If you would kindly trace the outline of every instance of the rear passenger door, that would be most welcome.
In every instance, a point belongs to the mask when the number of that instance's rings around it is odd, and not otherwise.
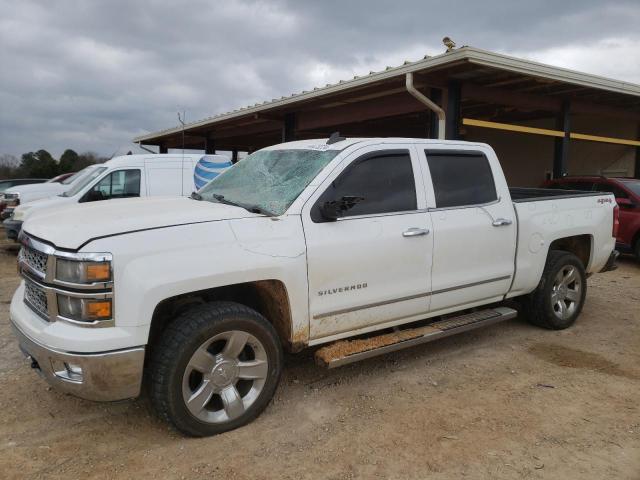
[[[516,238],[516,225],[514,208],[510,198],[500,198],[499,193],[508,190],[496,158],[492,157],[493,165],[489,160],[486,153],[480,150],[462,150],[458,151],[430,149],[422,151],[427,177],[425,184],[433,186],[427,189],[433,228],[433,251],[431,312],[463,307],[471,307],[475,303],[487,303],[500,300],[510,287],[514,269]]]

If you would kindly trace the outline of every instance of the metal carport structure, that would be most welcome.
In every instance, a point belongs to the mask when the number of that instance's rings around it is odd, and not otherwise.
[[[469,47],[463,47],[446,53],[358,77],[210,117],[182,126],[137,137],[133,141],[145,145],[157,145],[161,153],[176,148],[199,149],[212,153],[218,150],[251,151],[283,141],[326,137],[335,130],[346,136],[374,136],[437,137],[437,117],[406,89],[407,74],[412,74],[414,83],[419,91],[442,107],[446,115],[446,138],[485,141],[495,146],[507,166],[507,175],[526,165],[535,174],[529,184],[538,182],[542,174],[557,176],[592,169],[603,171],[610,162],[621,162],[618,170],[640,178],[640,85],[583,73]],[[583,167],[578,156],[586,156],[593,165]],[[528,183],[522,174],[520,184]]]

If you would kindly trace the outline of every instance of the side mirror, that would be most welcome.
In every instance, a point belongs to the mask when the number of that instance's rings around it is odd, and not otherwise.
[[[635,204],[631,199],[627,198],[616,198],[615,200],[617,204],[621,207],[631,208],[635,206]]]
[[[363,197],[353,196],[344,196],[338,200],[328,201],[323,204],[320,209],[323,217],[330,221],[334,221],[345,215],[343,214],[365,199]]]
[[[91,202],[104,200],[105,198],[104,194],[99,190],[93,190],[93,189],[87,192],[82,200],[82,202]]]

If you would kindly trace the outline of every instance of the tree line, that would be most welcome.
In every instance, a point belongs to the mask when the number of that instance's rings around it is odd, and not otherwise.
[[[93,152],[87,152],[79,154],[71,149],[65,150],[59,159],[55,159],[48,151],[43,149],[22,154],[19,160],[15,155],[4,154],[0,156],[0,179],[23,178],[51,178],[64,173],[79,171],[89,165],[97,163],[102,163],[108,159]]]

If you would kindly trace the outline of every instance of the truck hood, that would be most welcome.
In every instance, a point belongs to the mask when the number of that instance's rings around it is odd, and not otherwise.
[[[57,196],[53,196],[22,204],[22,203],[14,209],[13,218],[14,220],[23,221],[35,214],[38,214],[45,211],[50,208],[59,208],[60,206],[74,204],[78,200],[67,197]]]
[[[48,183],[30,184],[12,187],[5,190],[4,193],[20,193],[20,200],[21,204],[38,199],[57,195],[67,190],[69,186],[56,182]]]
[[[189,224],[261,216],[238,207],[180,197],[150,197],[131,199],[118,199],[53,208],[49,208],[35,215],[30,215],[22,226],[24,232],[51,243],[58,247],[76,250],[92,239],[128,233],[137,231]]]

